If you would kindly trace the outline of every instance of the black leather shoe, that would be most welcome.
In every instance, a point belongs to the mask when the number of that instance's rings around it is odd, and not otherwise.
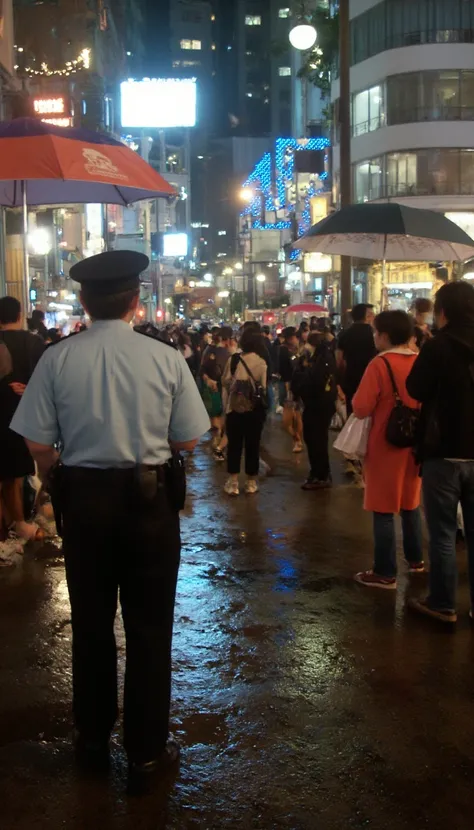
[[[128,775],[128,782],[127,791],[129,795],[136,796],[141,796],[149,794],[169,772],[178,767],[180,755],[180,747],[176,740],[170,738],[167,742],[166,748],[158,759],[145,763],[139,763],[129,760]]]
[[[77,733],[74,739],[74,747],[76,764],[81,772],[85,775],[95,777],[104,777],[108,774],[110,766],[110,755],[109,740],[92,741]]]

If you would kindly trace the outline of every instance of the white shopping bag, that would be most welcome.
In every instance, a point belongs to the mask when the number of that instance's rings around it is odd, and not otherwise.
[[[362,458],[366,455],[368,439],[371,427],[371,418],[358,419],[352,414],[347,421],[333,445],[335,449],[339,450],[347,456],[352,457]]]
[[[337,399],[336,404],[336,410],[331,421],[330,429],[340,431],[343,427],[347,420],[347,411],[345,402]]]

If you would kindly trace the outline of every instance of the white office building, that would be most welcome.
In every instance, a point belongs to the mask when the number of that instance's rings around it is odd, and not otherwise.
[[[351,54],[351,128],[352,200],[356,202],[395,200],[416,207],[428,208],[446,213],[474,237],[474,0],[350,0]],[[415,296],[426,293],[426,286],[434,277],[425,267],[412,265],[411,276],[407,276],[407,266],[392,269],[390,287],[397,282],[409,287],[402,289]],[[339,152],[336,135],[333,164],[336,199],[338,186]],[[335,77],[332,88],[332,99],[335,103],[339,96],[339,82]],[[416,281],[424,285],[424,289],[416,289]]]

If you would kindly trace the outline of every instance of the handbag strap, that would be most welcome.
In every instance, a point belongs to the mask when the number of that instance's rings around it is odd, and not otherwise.
[[[247,373],[251,379],[254,385],[256,385],[256,381],[252,373],[244,360],[241,355],[239,355],[239,359],[240,361],[243,365]]]
[[[399,393],[398,389],[390,362],[383,356],[381,356],[382,361],[384,362],[387,368],[390,378],[394,395],[397,403],[402,403]]]

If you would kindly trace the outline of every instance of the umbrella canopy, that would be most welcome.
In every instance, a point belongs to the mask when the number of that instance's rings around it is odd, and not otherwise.
[[[26,199],[28,206],[78,203],[127,204],[147,198],[169,197],[176,195],[174,188],[136,153],[121,142],[107,135],[81,129],[57,127],[33,118],[21,118],[8,122],[0,123],[0,205],[8,207],[19,207],[23,205],[22,183],[25,183]]]
[[[289,306],[285,309],[285,313],[307,313],[311,314],[324,313],[328,312],[328,308],[320,304],[304,303],[300,303]]]
[[[308,252],[321,252],[327,254],[344,255],[366,259],[400,261],[408,260],[425,261],[445,261],[464,260],[474,255],[474,241],[459,227],[440,213],[409,207],[396,203],[372,203],[349,206],[335,212],[318,223],[293,244],[293,248]]]

